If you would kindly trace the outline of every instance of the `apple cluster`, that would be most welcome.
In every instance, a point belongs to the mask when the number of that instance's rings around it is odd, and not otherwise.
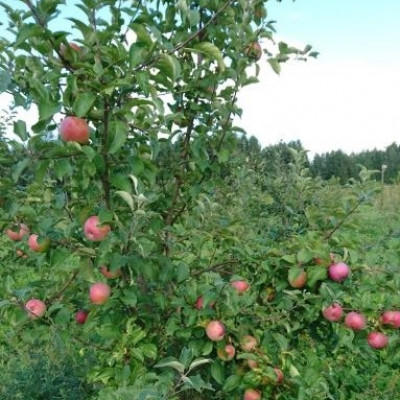
[[[231,337],[227,338],[225,325],[219,320],[212,320],[207,322],[205,329],[206,336],[212,341],[217,343],[217,357],[223,361],[231,361],[236,356],[236,349]],[[238,344],[241,350],[246,353],[257,353],[262,354],[262,352],[258,349],[259,343],[258,339],[251,335],[247,334],[240,337],[238,341]],[[235,280],[230,282],[230,286],[239,296],[251,290],[251,286],[246,280]],[[253,388],[247,388],[244,393],[243,400],[254,400],[261,399],[262,395],[261,391]],[[270,370],[275,374],[274,384],[281,384],[284,379],[284,375],[281,369],[274,367]],[[203,296],[199,296],[195,302],[194,307],[199,310],[204,309],[204,300]],[[251,369],[259,368],[259,363],[255,360],[251,358],[246,360],[247,366]],[[210,303],[209,307],[214,307],[216,303]]]
[[[367,319],[361,312],[351,311],[345,315],[344,322],[345,326],[346,326],[354,331],[359,331],[364,330],[367,326]],[[333,281],[341,282],[349,276],[350,269],[344,262],[333,263],[329,268],[329,276]],[[389,340],[387,335],[379,331],[371,331],[367,337],[367,341],[370,347],[376,349],[384,349],[388,344]],[[337,303],[333,303],[322,310],[323,317],[331,322],[337,322],[341,320],[344,314],[344,311],[341,305]],[[395,328],[400,328],[400,311],[391,310],[389,311],[384,311],[380,317],[381,324]]]
[[[31,234],[28,226],[23,223],[19,223],[16,227],[7,229],[5,233],[12,241],[20,242],[28,235],[28,245],[31,250],[38,253],[42,253],[46,252],[50,245],[50,239],[46,237],[40,237],[36,234]],[[86,221],[83,228],[84,235],[88,240],[96,242],[103,241],[111,230],[110,226],[106,224],[101,224],[98,216],[90,216]],[[107,283],[101,282],[97,282],[92,284],[89,290],[89,299],[92,304],[101,305],[107,301],[111,294],[111,288]],[[37,319],[45,315],[47,307],[44,301],[35,298],[32,298],[25,303],[24,307],[27,312],[29,318],[33,319]],[[123,275],[120,269],[111,270],[103,264],[100,268],[100,272],[106,279],[114,279]],[[88,315],[88,311],[82,309],[77,311],[75,315],[75,319],[78,324],[84,324]],[[17,249],[17,256],[26,258],[27,256],[21,249]]]

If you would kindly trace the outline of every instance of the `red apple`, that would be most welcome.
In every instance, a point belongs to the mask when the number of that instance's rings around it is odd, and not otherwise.
[[[7,235],[11,240],[16,241],[20,241],[24,238],[23,237],[29,234],[29,228],[24,224],[19,224],[19,231],[14,231],[10,229],[7,229],[6,232]]]
[[[262,50],[261,46],[258,42],[254,42],[245,47],[245,53],[250,59],[258,61],[261,58],[262,54]]]
[[[235,348],[232,344],[228,344],[223,348],[221,348],[217,349],[217,354],[220,359],[224,361],[228,361],[233,359],[235,355]]]
[[[31,234],[28,240],[28,244],[31,250],[38,253],[44,253],[48,248],[50,244],[50,240],[48,238],[44,238],[40,237],[36,234]]]
[[[73,42],[69,42],[67,47],[63,42],[60,47],[60,51],[61,55],[65,58],[68,54],[67,53],[70,48],[78,53],[79,53],[82,51],[81,47],[77,44]]]
[[[385,348],[388,344],[388,337],[384,334],[380,332],[371,332],[370,334],[369,332],[367,339],[368,343],[372,348],[377,349],[381,349]]]
[[[204,300],[203,296],[199,296],[196,301],[195,304],[195,308],[199,310],[202,309],[203,309],[204,305]]]
[[[259,391],[252,389],[246,389],[245,393],[244,394],[243,400],[260,400],[261,398],[261,394]]]
[[[258,368],[258,362],[255,360],[251,359],[247,359],[247,363],[249,367],[249,368],[253,369]]]
[[[101,282],[97,282],[99,283],[94,283],[90,288],[90,293],[89,297],[91,302],[94,304],[100,305],[105,303],[110,296],[111,294],[111,289],[109,285],[105,283]]]
[[[366,321],[365,316],[361,314],[353,311],[347,314],[345,318],[345,325],[350,328],[357,331],[360,330],[364,329],[366,325]]]
[[[278,369],[280,368],[275,367],[274,370],[277,377],[276,383],[279,384],[281,384],[283,382],[284,378],[284,374],[283,374],[282,370]]]
[[[338,262],[338,263],[333,264],[329,267],[329,271],[328,272],[329,276],[333,281],[340,282],[346,279],[350,273],[350,269],[346,264],[342,262]]]
[[[289,271],[288,277],[288,281],[290,285],[294,288],[300,288],[304,287],[307,281],[307,275],[304,269],[300,267],[291,267]]]
[[[233,281],[231,282],[231,286],[240,294],[244,293],[244,292],[250,288],[250,287],[249,283],[243,280],[236,280],[238,281]]]
[[[240,343],[242,350],[246,351],[247,352],[255,350],[258,344],[258,340],[254,337],[250,335],[245,335],[241,338]]]
[[[100,221],[98,216],[90,216],[86,221],[84,225],[84,231],[86,238],[92,241],[102,241],[107,235],[111,230],[110,226],[106,224],[100,225]]]
[[[322,313],[325,318],[330,321],[333,322],[339,321],[343,314],[343,310],[341,306],[339,304],[335,303],[323,309]]]
[[[76,117],[72,116],[67,116],[61,123],[59,129],[60,138],[64,141],[72,141],[84,144],[88,143],[90,134],[90,130],[88,125],[86,121],[81,118]]]
[[[75,315],[75,319],[78,325],[79,324],[84,324],[88,316],[88,312],[85,310],[78,310]]]
[[[46,306],[44,302],[40,300],[36,299],[31,299],[25,304],[25,308],[28,312],[28,316],[32,319],[36,319],[41,317],[45,314],[46,310]]]
[[[395,328],[399,328],[400,326],[400,311],[388,310],[383,313],[380,318],[381,322],[385,325],[389,325]]]
[[[225,328],[223,324],[219,321],[218,320],[214,320],[214,321],[209,322],[207,326],[206,327],[206,333],[209,339],[213,341],[219,341],[223,339],[225,334]]]
[[[123,275],[121,269],[116,269],[113,271],[112,271],[107,268],[108,267],[104,265],[100,267],[100,271],[102,275],[108,279],[114,279]]]
[[[17,249],[16,252],[16,254],[18,257],[25,258],[23,259],[27,258],[27,254],[22,251],[21,249]]]

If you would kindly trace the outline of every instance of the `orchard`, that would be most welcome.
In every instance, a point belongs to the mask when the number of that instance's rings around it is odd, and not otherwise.
[[[399,371],[400,286],[399,208],[380,207],[381,188],[371,178],[375,172],[360,166],[359,178],[343,186],[333,179],[329,183],[309,176],[306,151],[280,144],[272,156],[235,124],[242,112],[236,101],[242,87],[256,83],[261,66],[279,73],[285,62],[304,62],[318,54],[308,45],[299,49],[278,40],[268,13],[269,1],[138,1],[78,0],[74,6],[62,0],[22,0],[0,6],[7,18],[0,43],[0,90],[13,101],[0,125],[0,300],[1,398],[132,400],[234,399],[339,400],[395,399],[400,392]],[[35,110],[35,121],[18,119],[13,109]]]

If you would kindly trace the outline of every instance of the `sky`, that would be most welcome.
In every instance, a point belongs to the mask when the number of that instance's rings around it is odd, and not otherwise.
[[[279,2],[271,0],[267,3],[268,19],[276,20],[277,38],[302,49],[307,43],[320,53],[317,59],[304,62],[294,60],[282,65],[282,72],[278,77],[265,61],[261,62],[260,83],[243,88],[239,95],[239,105],[243,110],[243,117],[234,122],[246,130],[249,136],[255,135],[263,146],[285,141],[300,140],[311,158],[316,154],[340,149],[347,153],[356,152],[375,148],[382,149],[394,142],[400,143],[400,31],[400,0],[283,0]],[[30,111],[26,119],[35,119],[34,111]],[[270,45],[264,41],[264,46]]]
[[[247,130],[248,135],[255,135],[263,146],[283,141],[300,140],[311,156],[317,153],[322,153],[340,149],[349,154],[375,148],[382,149],[394,142],[400,143],[400,24],[400,0],[295,0],[283,0],[282,3],[268,2],[268,17],[276,21],[277,37],[285,42],[302,47],[308,43],[320,54],[317,59],[305,62],[293,61],[282,65],[282,71],[279,77],[264,63],[259,77],[260,83],[243,89],[239,97],[239,104],[243,109],[243,115],[238,124]]]

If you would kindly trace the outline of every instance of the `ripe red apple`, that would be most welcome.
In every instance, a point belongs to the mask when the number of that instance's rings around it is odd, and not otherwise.
[[[357,331],[360,330],[364,329],[366,325],[366,321],[365,316],[361,314],[353,311],[347,314],[345,318],[345,325],[350,328]]]
[[[89,297],[91,302],[94,304],[100,305],[105,303],[110,296],[111,294],[111,289],[109,285],[105,283],[101,282],[97,282],[99,283],[94,283],[90,288],[90,292]]]
[[[342,262],[337,262],[339,263],[335,263],[330,266],[328,272],[329,276],[333,281],[340,282],[346,279],[350,273],[350,269],[346,264]]]
[[[46,310],[46,306],[44,302],[40,300],[36,299],[31,299],[25,304],[25,308],[28,312],[28,316],[32,319],[36,319],[41,317],[45,314]]]
[[[199,310],[202,309],[203,309],[204,305],[204,300],[203,296],[199,296],[196,301],[195,304],[195,308]]]
[[[223,348],[221,348],[217,349],[217,354],[220,359],[224,361],[228,361],[233,359],[235,355],[235,348],[232,344],[228,344]]]
[[[102,241],[107,235],[111,230],[110,226],[106,224],[100,225],[100,221],[98,216],[90,216],[86,221],[84,225],[84,231],[86,238],[92,241]]]
[[[395,328],[400,328],[400,311],[388,310],[383,313],[380,318],[382,324],[391,326]]]
[[[206,333],[209,339],[213,341],[219,341],[223,339],[225,334],[225,328],[223,324],[219,321],[218,320],[214,320],[214,321],[209,322],[207,326],[206,327]]]
[[[236,280],[238,281],[233,281],[231,282],[231,286],[240,294],[244,293],[244,292],[250,288],[250,287],[249,283],[243,280]]]
[[[241,349],[247,352],[255,350],[258,345],[258,340],[254,337],[250,335],[244,335],[240,340]]]
[[[63,141],[74,141],[79,143],[84,144],[88,143],[90,134],[90,130],[88,125],[86,121],[81,118],[76,117],[72,116],[67,116],[61,123],[59,127],[59,131],[60,137]]]
[[[84,324],[88,316],[88,312],[85,310],[78,310],[75,315],[75,319],[78,325],[79,324]]]
[[[258,362],[255,360],[251,359],[247,359],[247,363],[249,367],[249,368],[253,369],[258,368]]]
[[[19,231],[14,231],[10,229],[7,229],[6,232],[7,235],[11,240],[16,241],[20,241],[24,238],[23,237],[29,234],[29,229],[27,225],[23,224],[19,224]]]
[[[279,384],[281,384],[283,382],[284,378],[284,374],[283,374],[282,370],[278,369],[280,368],[275,367],[274,370],[277,377],[276,383]]]
[[[322,313],[325,318],[330,321],[333,322],[339,321],[343,314],[343,310],[341,306],[339,304],[335,303],[323,309]]]
[[[368,343],[372,348],[377,349],[381,349],[385,348],[388,344],[388,337],[384,334],[380,332],[371,332],[370,334],[369,332],[367,339]]]
[[[307,281],[307,275],[304,269],[300,267],[291,267],[289,271],[288,277],[288,281],[290,285],[294,288],[300,288],[304,287]]]
[[[260,60],[260,59],[262,55],[262,50],[261,46],[259,42],[254,42],[245,47],[245,54],[251,59],[256,61]]]
[[[48,248],[50,244],[50,240],[48,238],[44,238],[40,237],[36,234],[31,234],[28,240],[28,244],[31,250],[38,253],[44,253]]]
[[[60,52],[63,57],[66,57],[67,55],[68,50],[71,49],[79,53],[82,51],[81,47],[77,44],[73,42],[69,42],[67,47],[63,42],[60,46]]]
[[[113,271],[112,271],[107,268],[108,267],[104,265],[100,267],[100,271],[102,275],[108,279],[114,279],[123,275],[121,269],[116,269]]]
[[[245,393],[244,394],[243,400],[260,400],[261,398],[261,394],[259,391],[252,389],[246,389]]]

